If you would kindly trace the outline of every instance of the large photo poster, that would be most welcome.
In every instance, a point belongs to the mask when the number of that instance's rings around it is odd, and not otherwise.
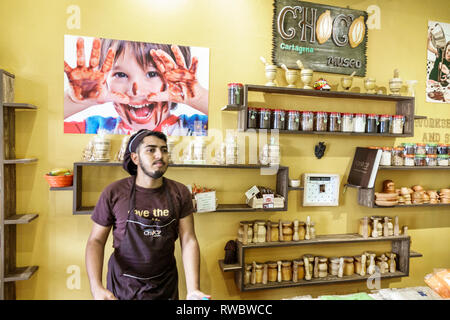
[[[209,63],[209,48],[131,41],[68,35],[64,35],[64,133],[81,133],[94,134],[102,132],[112,134],[130,134],[144,128],[163,132],[169,135],[207,135],[208,121]]]
[[[427,53],[427,73],[426,100],[427,102],[450,103],[450,24],[441,22],[429,21],[428,26]]]

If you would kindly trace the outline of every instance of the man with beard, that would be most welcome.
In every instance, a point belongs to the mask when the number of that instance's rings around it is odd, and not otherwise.
[[[143,129],[130,137],[122,166],[131,176],[112,183],[103,190],[92,215],[93,227],[86,248],[86,266],[92,294],[95,299],[118,299],[122,300],[143,299],[178,299],[178,275],[174,253],[176,239],[180,236],[181,253],[186,279],[187,299],[208,299],[210,298],[199,290],[199,248],[194,228],[192,199],[189,190],[183,184],[163,177],[168,167],[168,152],[165,134]],[[105,244],[112,226],[114,251],[108,262],[107,289],[102,285],[102,273]]]

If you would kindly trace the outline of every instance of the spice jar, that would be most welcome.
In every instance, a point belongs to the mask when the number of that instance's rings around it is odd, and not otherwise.
[[[391,126],[391,133],[394,134],[403,134],[403,127],[405,119],[406,118],[402,115],[395,115],[392,117]]]
[[[401,147],[396,147],[392,149],[392,159],[391,164],[394,166],[402,166],[404,165],[403,152],[404,149]]]
[[[369,238],[372,232],[372,228],[371,223],[370,223],[368,218],[366,217],[360,219],[359,230],[359,234],[364,237],[364,232],[365,224],[367,224],[367,231],[366,236]],[[339,263],[339,261],[336,262]]]
[[[279,241],[279,224],[276,222],[270,222],[271,224],[271,230],[270,228],[271,236],[271,240],[272,242]]]
[[[414,166],[415,164],[415,158],[414,160],[415,155],[413,154],[406,154],[403,156],[404,162],[404,166]]]
[[[327,263],[328,259],[325,257],[319,257],[319,261],[318,268],[319,273],[318,274],[319,278],[323,278],[327,276],[328,272],[328,267]]]
[[[258,115],[259,124],[259,128],[262,129],[270,129],[271,121],[271,113],[270,109],[262,108],[258,110],[259,116]]]
[[[336,276],[338,275],[339,265],[340,262],[338,257],[330,257],[329,260],[329,264],[330,274],[334,276]]]
[[[354,272],[357,274],[361,274],[362,267],[361,260],[361,255],[357,255],[359,256],[354,256]]]
[[[280,109],[274,109],[272,115],[272,123],[271,128],[274,129],[284,130],[285,128],[285,111]]]
[[[369,114],[367,115],[366,126],[366,132],[369,133],[377,133],[378,129],[378,116],[375,114]]]
[[[426,162],[427,166],[437,166],[437,155],[435,154],[429,154],[427,155],[426,156]]]
[[[301,259],[296,260],[294,261],[297,262],[298,266],[297,271],[297,279],[300,280],[304,279],[305,272],[304,265],[304,261]]]
[[[314,118],[314,131],[327,131],[327,113],[325,112],[316,112]]]
[[[354,274],[354,258],[350,257],[344,257],[344,276],[349,276]]]
[[[386,114],[382,114],[384,115],[380,115],[379,119],[379,123],[378,132],[381,133],[389,133],[390,131],[391,116]]]
[[[231,105],[242,105],[243,101],[243,85],[240,83],[229,83],[228,86],[228,104]]]
[[[361,133],[365,132],[366,122],[366,114],[358,113],[354,115],[353,122],[353,132],[357,132]]]
[[[277,263],[274,261],[269,261],[267,262],[268,268],[268,281],[271,282],[276,282],[277,280]]]
[[[448,166],[449,164],[449,155],[447,154],[441,154],[437,155],[437,160],[438,166]]]
[[[437,155],[437,151],[438,145],[437,143],[430,143],[426,144],[426,154],[429,155]]]
[[[298,232],[299,240],[304,240],[305,238],[306,231],[305,224],[304,222],[300,221],[299,220]]]
[[[292,279],[292,262],[290,261],[282,261],[282,266],[281,270],[282,276],[282,281],[291,281]]]
[[[447,144],[439,144],[437,148],[437,153],[440,154],[449,154],[449,149]]]
[[[329,116],[328,127],[328,131],[333,132],[338,132],[342,131],[342,127],[341,114],[338,112],[330,112]]]
[[[289,130],[294,131],[299,130],[300,124],[300,112],[296,110],[289,110],[288,113],[287,126],[287,130]]]
[[[420,143],[416,143],[414,147],[414,154],[419,155],[425,155],[426,153],[426,144]]]
[[[286,222],[282,222],[282,229],[283,237],[283,241],[292,241],[293,235],[293,231],[292,222],[288,221],[284,221]]]
[[[427,164],[426,159],[426,155],[422,154],[416,154],[414,158],[414,165],[417,166],[426,166]]]
[[[415,154],[415,144],[413,143],[402,143],[402,147],[404,148],[404,154],[403,152],[404,156],[406,154]]]
[[[342,116],[342,132],[353,132],[353,114],[351,113],[343,113]]]
[[[391,166],[391,153],[392,149],[389,147],[383,147],[381,156],[380,165],[385,166]]]
[[[248,110],[248,116],[247,127],[250,128],[258,128],[258,122],[257,124],[258,114],[258,109],[249,107]]]
[[[311,131],[313,130],[314,118],[314,113],[309,111],[302,111],[301,114],[301,130],[304,131]]]
[[[261,284],[263,279],[263,264],[261,263],[257,263],[255,264],[256,274],[256,282],[257,284]]]

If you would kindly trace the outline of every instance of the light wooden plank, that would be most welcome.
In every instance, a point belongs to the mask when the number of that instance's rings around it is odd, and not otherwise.
[[[16,214],[5,219],[5,224],[26,224],[32,221],[38,217],[38,214]]]
[[[5,275],[5,282],[9,282],[27,280],[31,278],[36,272],[38,270],[38,266],[30,266],[26,267],[20,267],[16,268],[16,270]]]

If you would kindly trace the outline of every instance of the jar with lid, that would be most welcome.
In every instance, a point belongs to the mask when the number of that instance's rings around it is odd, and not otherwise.
[[[415,155],[413,154],[406,154],[403,156],[404,162],[404,166],[415,166]]]
[[[437,148],[437,153],[440,154],[449,154],[449,149],[447,144],[439,144]]]
[[[411,155],[415,154],[415,144],[413,143],[402,143],[402,147],[404,148],[404,153],[402,154],[413,154]]]
[[[349,276],[354,274],[354,258],[352,257],[344,257],[344,262],[343,271],[344,276]]]
[[[259,122],[259,128],[262,129],[270,129],[271,123],[271,111],[270,109],[262,108],[258,110],[259,114],[259,118],[258,116]]]
[[[327,113],[325,112],[316,112],[314,116],[314,131],[327,131]]]
[[[338,257],[330,257],[329,260],[329,266],[330,274],[337,277],[339,268],[340,261]]]
[[[436,143],[427,143],[425,149],[426,147],[426,154],[429,155],[437,155],[437,150],[438,144]]]
[[[342,116],[342,132],[353,132],[353,114],[351,113],[343,113]]]
[[[266,230],[265,221],[260,220],[256,220],[258,221],[255,221],[256,231],[257,229],[257,234],[256,238],[258,243],[262,243],[265,242],[266,238]]]
[[[319,261],[318,268],[318,274],[319,278],[323,278],[327,276],[328,274],[328,266],[327,261],[328,263],[328,258],[324,257],[319,257],[318,263]]]
[[[414,154],[419,155],[426,155],[426,144],[420,143],[416,143],[414,147]]]
[[[427,164],[426,159],[426,155],[422,154],[416,154],[414,158],[414,165],[417,166],[426,166]]]
[[[380,165],[385,166],[391,166],[391,156],[392,148],[388,147],[383,147],[381,156]]]
[[[271,236],[271,241],[274,242],[279,241],[279,224],[276,222],[270,222],[271,226],[270,230]]]
[[[341,113],[337,112],[330,112],[329,116],[328,127],[328,131],[333,132],[338,132],[342,131],[342,128]]]
[[[448,166],[449,164],[449,155],[447,154],[441,154],[437,155],[437,158],[438,166]]]
[[[391,116],[386,114],[382,114],[379,118],[379,128],[378,132],[381,133],[389,133],[390,131]]]
[[[244,285],[246,285],[250,284],[252,269],[252,264],[246,264],[245,267],[244,281]]]
[[[299,221],[298,230],[298,231],[299,240],[304,240],[305,238],[306,230],[305,226],[305,222]]]
[[[248,110],[248,116],[247,127],[250,128],[258,128],[258,122],[257,124],[258,116],[258,109],[249,107]]]
[[[252,243],[253,234],[253,230],[252,225],[254,224],[250,221],[241,221],[240,224],[238,231],[238,239],[242,244]],[[247,230],[247,236],[245,239],[244,234],[244,230]]]
[[[274,109],[272,115],[272,124],[271,128],[274,129],[284,130],[285,128],[285,111],[280,109]]]
[[[314,113],[309,111],[302,111],[301,114],[301,130],[304,131],[311,131],[313,130],[314,118]]]
[[[354,258],[354,272],[357,274],[361,274],[362,266],[361,261],[361,257],[362,259],[361,255],[356,256],[352,257]]]
[[[355,114],[355,115],[353,119],[353,132],[363,133],[365,132],[366,122],[366,114],[359,113]]]
[[[263,264],[261,263],[256,263],[255,266],[256,278],[256,282],[257,284],[261,284],[263,279]]]
[[[366,126],[366,132],[369,133],[377,133],[378,131],[378,115],[374,114],[369,114],[367,115]]]
[[[394,134],[403,134],[403,128],[405,120],[405,117],[402,115],[395,115],[392,117],[391,126],[391,133]]]
[[[405,150],[401,147],[394,147],[392,150],[392,159],[391,164],[394,166],[402,166],[404,165],[403,156],[403,150]]]
[[[243,101],[243,85],[240,83],[229,83],[228,86],[228,104],[231,105],[242,105]]]
[[[282,272],[282,281],[291,281],[292,279],[292,262],[290,261],[282,261],[281,274]]]
[[[300,126],[300,112],[296,110],[289,110],[288,113],[287,126],[287,130],[294,131],[299,130]]]
[[[358,233],[362,236],[366,235],[366,237],[370,237],[370,236],[372,232],[372,226],[370,222],[369,221],[368,217],[364,217],[359,220],[360,221],[359,226],[359,231]],[[367,226],[367,232],[368,233],[364,234],[364,229],[366,224]],[[337,262],[338,264],[339,262],[339,258]]]
[[[426,156],[426,162],[427,166],[437,166],[437,155],[435,154],[429,154],[427,155]]]
[[[304,279],[305,272],[304,267],[304,261],[301,259],[297,259],[299,260],[294,260],[296,261],[298,265],[297,272],[297,279],[300,280]]]
[[[277,274],[278,272],[277,267],[277,263],[274,261],[269,261],[267,262],[268,268],[268,281],[271,282],[276,282],[277,280]]]
[[[283,223],[282,221],[282,229],[283,237],[283,241],[292,241],[293,235],[293,226],[292,222],[288,221],[284,221]]]

